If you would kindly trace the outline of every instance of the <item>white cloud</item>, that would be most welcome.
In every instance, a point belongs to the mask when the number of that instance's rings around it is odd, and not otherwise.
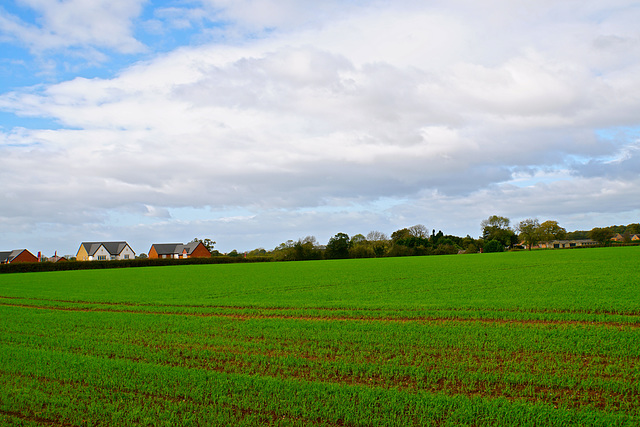
[[[376,9],[354,3],[339,11],[335,3],[253,1],[206,3],[209,12],[251,29],[277,28],[256,39],[185,47],[130,67],[111,79],[77,79],[17,91],[0,95],[0,109],[24,116],[50,118],[68,128],[59,130],[9,130],[0,136],[0,177],[7,185],[0,199],[0,220],[7,222],[104,223],[109,211],[140,219],[140,225],[123,225],[124,229],[141,236],[159,230],[208,230],[237,240],[237,249],[253,248],[248,237],[274,242],[316,233],[321,243],[337,232],[364,233],[377,228],[386,233],[416,223],[473,236],[480,220],[494,213],[523,217],[535,216],[571,220],[576,214],[634,212],[627,200],[638,200],[636,136],[623,134],[607,139],[598,134],[603,129],[640,126],[640,55],[627,55],[637,50],[640,31],[627,16],[639,13],[633,8],[621,13],[601,2],[571,3],[575,10],[552,2],[526,2],[522,7],[500,0],[490,9],[469,1],[437,2],[425,7],[422,2],[376,3]],[[175,211],[189,207],[212,215],[201,220],[184,219]],[[124,7],[118,11],[122,29],[135,12]],[[243,215],[228,215],[223,228],[216,212],[238,211]],[[31,173],[27,182],[8,179],[27,169]],[[391,201],[387,209],[380,207],[380,200]],[[632,4],[619,1],[619,9]]]
[[[133,35],[133,25],[132,20],[140,14],[144,0],[94,0],[90,1],[78,0],[20,0],[19,5],[32,9],[38,16],[35,23],[24,22],[18,17],[0,9],[0,33],[13,38],[35,52],[63,49],[73,47],[106,48],[123,53],[137,53],[145,48]]]

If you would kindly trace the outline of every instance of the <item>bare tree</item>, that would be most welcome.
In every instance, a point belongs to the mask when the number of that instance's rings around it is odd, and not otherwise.
[[[388,236],[382,232],[378,231],[371,231],[367,234],[366,239],[369,241],[385,241],[389,240]]]
[[[410,233],[413,237],[424,238],[428,238],[429,236],[429,232],[426,226],[425,226],[421,224],[417,224],[408,228],[408,229]]]

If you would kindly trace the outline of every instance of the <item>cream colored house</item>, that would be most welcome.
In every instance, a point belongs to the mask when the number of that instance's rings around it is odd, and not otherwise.
[[[135,259],[135,253],[128,244],[127,242],[82,242],[76,256],[77,261],[105,261],[116,260]]]

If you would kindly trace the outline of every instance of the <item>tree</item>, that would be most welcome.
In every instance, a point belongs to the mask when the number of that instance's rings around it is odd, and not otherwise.
[[[491,240],[484,245],[484,252],[487,253],[498,252],[502,252],[504,251],[504,247],[503,243],[499,241],[494,239],[495,240]]]
[[[400,240],[405,239],[412,236],[411,232],[408,228],[404,228],[394,231],[391,235],[391,239],[394,243]]]
[[[367,234],[366,239],[371,242],[372,241],[385,241],[389,240],[388,236],[385,234],[379,231],[372,231]]]
[[[350,245],[353,246],[357,245],[366,244],[367,242],[367,240],[364,235],[360,234],[355,234],[357,235],[352,236],[350,240]]]
[[[203,243],[203,244],[210,252],[214,250],[214,245],[217,243],[208,238],[205,238],[204,240],[197,238],[195,238],[191,241],[194,242],[198,242]]]
[[[326,247],[325,256],[330,259],[348,258],[349,256],[350,240],[348,235],[344,233],[338,233],[333,237],[331,237]]]
[[[598,242],[603,245],[610,240],[614,233],[608,228],[593,228],[589,233],[589,237],[593,240]]]
[[[482,237],[484,241],[496,240],[500,241],[505,246],[512,246],[517,240],[515,234],[509,226],[510,222],[509,218],[494,215],[481,222],[482,233]]]
[[[381,232],[377,231],[372,231],[368,233],[366,238],[369,243],[372,250],[373,250],[375,257],[380,257],[384,256],[388,249],[389,243],[389,239],[387,235]]]
[[[566,237],[567,233],[565,228],[559,226],[557,221],[548,220],[540,224],[540,236],[541,240],[547,241],[554,240],[561,240]]]
[[[537,244],[540,240],[541,232],[540,228],[541,226],[538,219],[525,219],[518,224],[517,228],[520,234],[520,237],[525,243],[528,247],[528,250],[531,250],[533,245]]]
[[[429,232],[426,226],[425,226],[421,224],[417,224],[408,228],[409,233],[414,237],[423,238],[428,238],[429,236]]]

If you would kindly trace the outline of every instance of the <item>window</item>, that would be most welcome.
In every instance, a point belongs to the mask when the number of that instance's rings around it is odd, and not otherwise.
[[[112,260],[116,260],[116,256],[113,255],[112,254],[110,259]]]
[[[102,261],[106,260],[106,256],[104,255],[100,255],[97,257],[98,261]]]
[[[125,254],[124,257],[124,259],[129,259],[129,254]]]

